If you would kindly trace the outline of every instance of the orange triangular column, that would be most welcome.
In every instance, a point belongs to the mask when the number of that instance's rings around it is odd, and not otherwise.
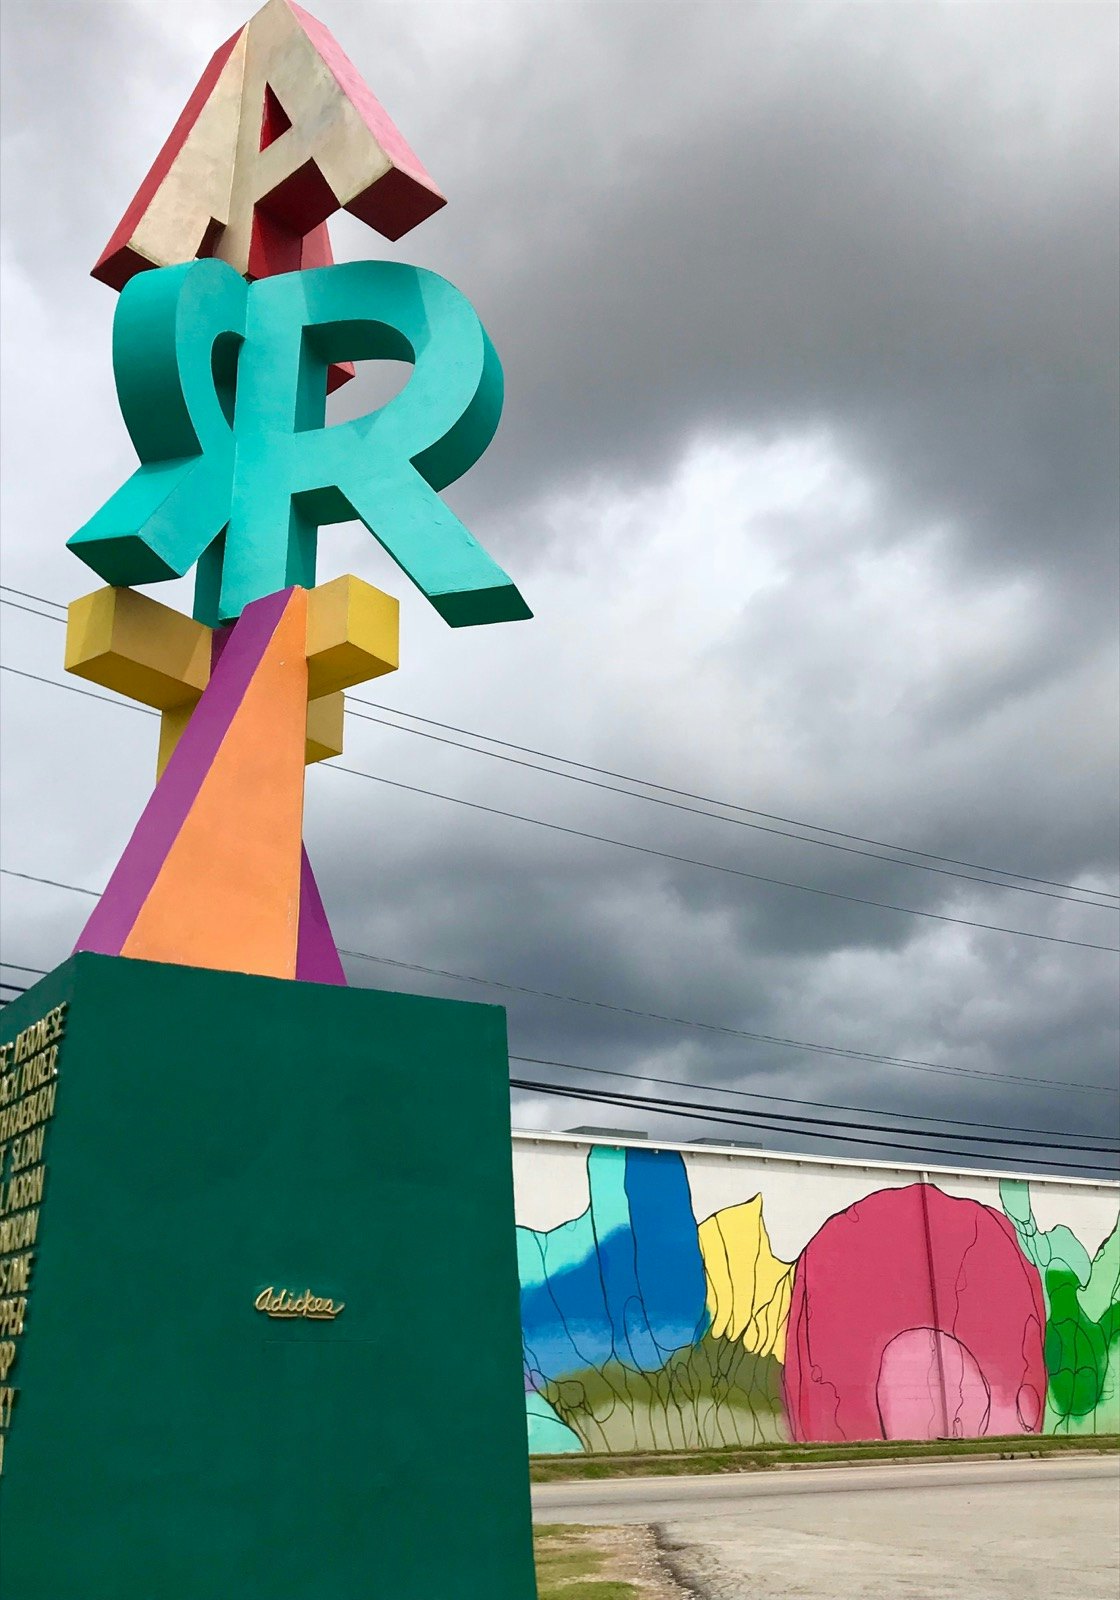
[[[308,689],[306,650],[307,592],[297,587],[253,604],[229,632],[211,678],[77,947],[142,959],[295,978],[299,943],[305,741]]]

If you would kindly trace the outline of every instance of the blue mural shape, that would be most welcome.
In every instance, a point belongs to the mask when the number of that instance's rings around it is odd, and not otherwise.
[[[616,1363],[636,1373],[658,1373],[677,1352],[697,1344],[709,1329],[705,1276],[684,1162],[678,1153],[595,1146],[587,1161],[591,1203],[580,1216],[549,1231],[517,1228],[530,1449],[550,1451],[580,1448],[574,1435],[539,1391],[550,1383]]]

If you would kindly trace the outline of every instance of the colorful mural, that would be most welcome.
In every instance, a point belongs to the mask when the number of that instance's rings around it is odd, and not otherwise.
[[[1039,1230],[1027,1182],[950,1177],[942,1184],[886,1169],[882,1188],[830,1167],[827,1193],[857,1190],[852,1201],[820,1219],[791,1260],[773,1250],[763,1207],[783,1198],[804,1217],[812,1202],[780,1171],[768,1185],[763,1160],[718,1158],[632,1147],[572,1145],[563,1154],[584,1163],[589,1204],[576,1216],[546,1228],[518,1227],[527,1416],[531,1451],[538,1453],[700,1448],[765,1442],[957,1437],[1041,1432],[1120,1431],[1120,1234],[1115,1223],[1094,1257],[1066,1224]],[[704,1197],[753,1182],[756,1192],[704,1214]],[[1089,1188],[1095,1216],[1117,1217],[1114,1185]],[[1089,1200],[1076,1196],[1083,1221]]]

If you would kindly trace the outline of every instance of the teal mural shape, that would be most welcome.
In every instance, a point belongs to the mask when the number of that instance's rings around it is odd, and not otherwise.
[[[1067,1226],[1061,1224],[1043,1233],[1035,1221],[1028,1182],[1004,1179],[1000,1184],[1000,1201],[1016,1232],[1022,1251],[1038,1270],[1042,1282],[1047,1314],[1044,1351],[1048,1383],[1042,1432],[1093,1433],[1120,1431],[1120,1221],[1093,1257]]]
[[[494,435],[503,406],[501,362],[472,306],[454,286],[433,272],[394,262],[359,262],[279,275],[249,284],[221,260],[204,260],[138,274],[123,289],[114,322],[113,357],[120,407],[142,465],[68,544],[107,583],[126,586],[181,577],[197,564],[195,617],[211,625],[235,620],[250,602],[291,585],[314,586],[318,528],[359,518],[452,627],[524,619],[532,614],[516,587],[438,494],[477,462]],[[335,362],[379,359],[411,362],[415,370],[404,388],[381,408],[347,422],[325,425],[327,370]]]

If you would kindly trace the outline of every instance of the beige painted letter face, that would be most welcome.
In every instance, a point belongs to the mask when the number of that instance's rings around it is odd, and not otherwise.
[[[95,267],[93,275],[119,289],[136,272],[214,254],[252,278],[327,264],[333,259],[323,224],[342,207],[392,240],[398,238],[446,203],[434,183],[325,27],[291,0],[269,0],[249,23],[215,53],[174,130]]]
[[[217,51],[180,120],[92,273],[118,290],[136,271],[184,262],[209,253],[213,238],[228,223],[240,117],[248,29]]]

